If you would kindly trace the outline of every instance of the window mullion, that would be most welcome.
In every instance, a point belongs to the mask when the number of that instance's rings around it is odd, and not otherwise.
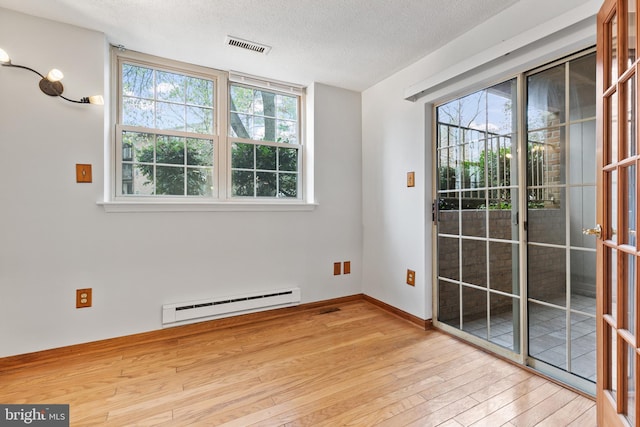
[[[225,200],[230,199],[231,191],[230,187],[231,183],[231,143],[229,137],[229,123],[228,125],[229,116],[228,99],[229,95],[227,74],[219,77],[219,83],[215,93],[217,98],[215,104],[218,109],[216,116],[217,118],[217,126],[214,132],[218,135],[218,140],[215,146],[214,156],[215,155],[214,163],[217,169],[216,177],[217,179],[216,188],[218,199]]]

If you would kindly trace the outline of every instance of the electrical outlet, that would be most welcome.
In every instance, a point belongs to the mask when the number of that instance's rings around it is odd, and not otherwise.
[[[341,273],[341,263],[339,262],[334,262],[333,270],[333,274],[336,275],[340,275]]]
[[[86,308],[92,306],[92,288],[87,288],[83,289],[76,289],[76,308]]]
[[[350,266],[350,261],[344,261],[343,264],[343,272],[346,276],[346,274],[350,274],[350,270],[351,264]]]
[[[406,280],[406,282],[408,285],[415,286],[415,271],[407,269]]]

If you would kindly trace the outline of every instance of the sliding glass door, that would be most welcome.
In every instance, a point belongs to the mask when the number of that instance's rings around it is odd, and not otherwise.
[[[528,364],[588,392],[595,392],[595,238],[582,233],[583,229],[595,223],[595,53],[576,56],[440,105],[436,108],[437,128],[437,196],[435,204],[437,260],[436,325],[518,362]]]

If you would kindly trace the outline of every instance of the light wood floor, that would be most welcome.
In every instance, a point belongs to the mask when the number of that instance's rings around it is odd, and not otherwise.
[[[140,343],[134,342],[68,354],[39,360],[36,356],[15,367],[0,358],[0,403],[69,403],[72,426],[106,425],[119,426],[199,426],[214,425],[237,426],[373,426],[535,426],[595,426],[595,402],[434,330],[425,331],[361,299],[303,311],[254,323],[209,330],[201,328],[181,336],[177,329],[169,331],[166,339]]]

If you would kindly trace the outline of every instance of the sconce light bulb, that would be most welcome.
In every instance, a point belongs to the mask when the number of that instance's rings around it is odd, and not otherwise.
[[[0,63],[4,64],[8,64],[11,62],[10,59],[10,58],[7,52],[0,48]]]
[[[60,70],[56,69],[51,69],[53,70],[50,70],[46,78],[48,81],[53,82],[59,81],[64,77],[63,73]]]
[[[89,103],[97,105],[104,105],[104,100],[102,96],[100,95],[89,96]]]

